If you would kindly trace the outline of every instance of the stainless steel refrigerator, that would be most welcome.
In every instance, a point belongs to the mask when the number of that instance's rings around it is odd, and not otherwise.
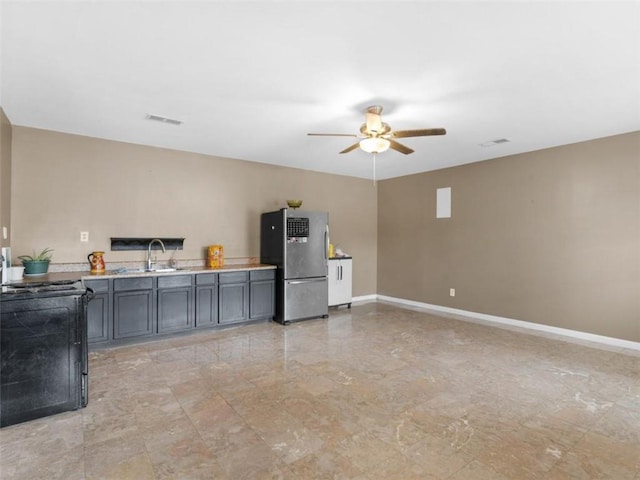
[[[277,265],[276,278],[276,321],[283,324],[299,320],[328,316],[328,217],[327,212],[307,212],[284,208],[278,211],[261,214],[261,263]]]

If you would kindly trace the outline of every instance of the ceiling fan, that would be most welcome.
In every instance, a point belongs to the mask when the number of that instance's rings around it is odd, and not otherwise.
[[[366,152],[375,154],[383,152],[390,148],[404,154],[412,154],[414,150],[396,141],[396,138],[414,137],[440,135],[445,135],[447,131],[443,128],[417,129],[409,130],[392,130],[390,126],[381,120],[382,106],[377,105],[366,108],[365,121],[360,128],[360,134],[339,134],[317,133],[307,133],[311,136],[341,136],[361,138],[363,139],[341,151],[341,154],[350,152],[359,147]]]

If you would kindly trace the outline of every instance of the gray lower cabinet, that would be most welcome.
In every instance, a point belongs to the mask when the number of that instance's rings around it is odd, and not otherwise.
[[[99,280],[89,280],[85,281],[85,286],[91,289],[95,293],[87,307],[87,334],[89,343],[105,342],[110,340],[111,323],[110,306],[110,300],[109,279],[101,279]]]
[[[223,273],[219,274],[219,323],[222,324],[247,321],[249,317],[249,279],[248,272],[237,272]]]
[[[275,314],[275,269],[215,273],[188,273],[176,275],[161,275],[104,279],[84,279],[85,286],[92,289],[94,294],[87,307],[88,336],[89,343],[116,342],[121,339],[182,331],[192,329],[257,320],[272,319]]]
[[[178,275],[174,276],[157,277],[157,304],[158,326],[158,333],[186,330],[193,327],[193,294],[192,275]]]
[[[218,274],[212,273],[200,274],[195,276],[195,327],[199,328],[203,327],[214,326],[218,324]]]
[[[134,277],[132,278],[119,278],[114,280],[113,309],[114,339],[151,335],[155,333],[155,326],[153,277]]]
[[[249,295],[250,299],[249,314],[250,320],[267,319],[273,319],[275,314],[275,270],[256,270],[250,272],[250,291]]]

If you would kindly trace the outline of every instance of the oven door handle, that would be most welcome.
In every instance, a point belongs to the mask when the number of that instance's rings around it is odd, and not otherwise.
[[[94,299],[96,295],[93,289],[89,288],[90,287],[85,287],[87,293],[86,295],[87,303]]]

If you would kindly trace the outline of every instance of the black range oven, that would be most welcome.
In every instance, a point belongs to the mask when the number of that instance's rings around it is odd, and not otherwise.
[[[66,281],[14,284],[1,287],[0,300],[0,427],[6,426],[86,406],[88,399],[88,365],[86,319],[87,291],[79,281]]]

